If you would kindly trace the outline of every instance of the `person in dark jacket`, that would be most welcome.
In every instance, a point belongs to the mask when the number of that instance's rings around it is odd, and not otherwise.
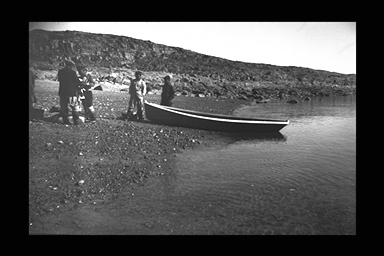
[[[29,71],[29,109],[32,109],[34,103],[37,103],[36,97],[34,92],[35,84],[35,75],[30,69]]]
[[[78,66],[77,69],[80,76],[80,80],[82,84],[81,89],[80,88],[81,92],[80,98],[85,112],[85,116],[89,118],[91,122],[95,121],[96,120],[94,112],[95,111],[93,105],[93,94],[91,90],[90,89],[95,85],[95,81],[93,79],[91,75],[87,70],[85,66]]]
[[[171,81],[171,75],[168,75],[164,77],[164,83],[161,96],[161,103],[159,104],[166,106],[171,106],[173,105],[172,100],[175,96],[175,90],[173,86],[170,81]]]
[[[60,107],[60,113],[63,119],[63,123],[70,124],[68,117],[68,104],[72,110],[73,122],[76,126],[78,124],[80,108],[78,93],[80,89],[81,83],[74,69],[75,65],[73,61],[70,60],[65,62],[66,66],[58,72],[59,87]]]

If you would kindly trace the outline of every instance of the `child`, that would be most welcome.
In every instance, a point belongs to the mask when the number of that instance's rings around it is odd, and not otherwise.
[[[91,75],[84,66],[78,66],[77,68],[80,76],[80,80],[82,84],[80,92],[80,98],[85,111],[85,116],[89,118],[91,122],[95,122],[96,118],[95,117],[93,103],[93,95],[91,90],[90,90],[95,84],[95,83]]]

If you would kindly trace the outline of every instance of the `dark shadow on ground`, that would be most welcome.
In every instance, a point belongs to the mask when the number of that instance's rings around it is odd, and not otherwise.
[[[29,111],[29,118],[30,122],[32,120],[43,120],[44,116],[44,109],[30,108]]]

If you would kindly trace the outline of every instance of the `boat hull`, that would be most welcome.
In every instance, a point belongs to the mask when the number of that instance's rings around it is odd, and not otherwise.
[[[163,106],[153,103],[145,102],[146,118],[151,121],[168,125],[185,127],[190,128],[208,130],[228,132],[276,132],[280,130],[290,122],[287,120],[270,120],[260,119],[244,118],[232,116],[206,113]]]

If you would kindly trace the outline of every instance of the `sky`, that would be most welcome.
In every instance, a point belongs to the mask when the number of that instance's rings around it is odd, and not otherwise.
[[[111,34],[130,37],[143,40],[148,40],[155,43],[182,48],[204,54],[236,61],[268,64],[280,66],[295,66],[336,72],[344,74],[356,74],[356,22],[29,22],[29,30],[38,29],[53,31],[60,31],[71,30],[104,34]]]

